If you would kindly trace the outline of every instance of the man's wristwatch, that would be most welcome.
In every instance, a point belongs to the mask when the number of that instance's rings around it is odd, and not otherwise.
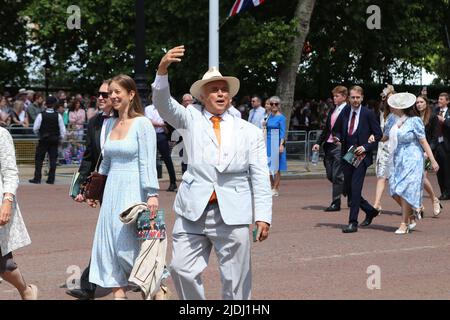
[[[3,200],[7,200],[11,202],[11,203],[14,202],[14,196],[9,195],[5,195],[4,197],[3,195]]]

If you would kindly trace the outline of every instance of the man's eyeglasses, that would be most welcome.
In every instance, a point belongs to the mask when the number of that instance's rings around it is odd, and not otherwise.
[[[109,93],[107,92],[98,92],[98,93],[97,97],[101,96],[103,99],[107,99],[109,97]]]
[[[278,106],[279,104],[280,103],[276,103],[270,102],[270,106]]]

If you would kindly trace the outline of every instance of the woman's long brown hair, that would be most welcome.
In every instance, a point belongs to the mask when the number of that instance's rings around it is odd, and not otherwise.
[[[417,107],[416,103],[414,106],[414,110],[419,117],[422,118],[423,122],[425,126],[428,125],[429,122],[432,114],[432,111],[430,106],[429,101],[427,97],[422,95],[420,95],[416,98],[421,98],[425,101],[426,107],[422,116],[420,112],[417,108]]]
[[[137,89],[135,81],[129,76],[124,74],[119,74],[111,79],[109,83],[115,82],[129,93],[133,90],[135,94],[133,98],[130,102],[130,108],[129,106],[127,117],[132,118],[139,116],[144,116],[145,114]]]

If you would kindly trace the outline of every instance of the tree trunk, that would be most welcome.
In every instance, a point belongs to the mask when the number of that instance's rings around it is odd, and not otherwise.
[[[281,111],[286,117],[286,133],[288,130],[293,107],[296,79],[305,40],[309,31],[310,21],[316,0],[298,0],[298,4],[295,12],[295,16],[293,16],[299,20],[299,28],[297,36],[294,38],[292,55],[288,59],[286,63],[280,67],[280,71],[277,86],[276,93],[281,99]]]

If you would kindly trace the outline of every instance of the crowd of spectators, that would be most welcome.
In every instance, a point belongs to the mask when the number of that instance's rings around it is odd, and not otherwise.
[[[327,99],[302,99],[294,101],[293,108],[291,115],[289,129],[291,131],[295,131],[302,130],[306,131],[317,130],[322,130],[325,126],[328,113],[333,106],[333,101],[331,97]],[[240,111],[243,119],[248,120],[249,110],[251,111],[250,96],[244,96],[238,104],[236,100],[233,102],[235,107]],[[377,120],[379,116],[383,111],[383,106],[381,100],[368,100],[363,102],[367,107],[375,112]],[[430,104],[434,110],[437,106],[437,100],[430,99]],[[263,101],[262,105],[266,104]],[[286,113],[285,116],[289,116]]]
[[[61,90],[53,94],[58,100],[56,111],[62,115],[67,131],[67,135],[60,149],[60,162],[69,164],[73,162],[79,162],[84,151],[84,137],[87,121],[97,114],[96,97],[82,94],[68,94]],[[14,137],[25,135],[33,136],[33,124],[38,114],[46,109],[44,94],[32,90],[20,89],[16,96],[11,96],[8,92],[0,93],[0,126],[7,128]],[[328,112],[333,106],[332,98],[326,99],[302,99],[294,101],[289,127],[289,131],[303,131],[320,130],[324,128]],[[250,110],[252,109],[251,96],[243,96],[239,101],[234,97],[231,103],[240,113],[243,120],[248,120]],[[379,100],[369,100],[365,102],[368,108],[374,110],[378,119],[382,108]],[[262,99],[263,107],[266,99]],[[430,101],[433,105],[436,101]]]
[[[73,162],[78,163],[82,157],[84,150],[84,135],[87,122],[89,119],[97,114],[96,97],[92,97],[86,94],[84,96],[80,94],[68,95],[65,91],[61,90],[53,94],[57,99],[57,104],[56,111],[62,115],[67,131],[67,135],[60,148],[60,163],[64,163],[69,164]],[[37,115],[46,109],[44,96],[41,92],[36,92],[32,90],[21,89],[14,97],[7,92],[0,93],[0,126],[6,127],[15,138],[28,137],[34,138],[33,125]]]

